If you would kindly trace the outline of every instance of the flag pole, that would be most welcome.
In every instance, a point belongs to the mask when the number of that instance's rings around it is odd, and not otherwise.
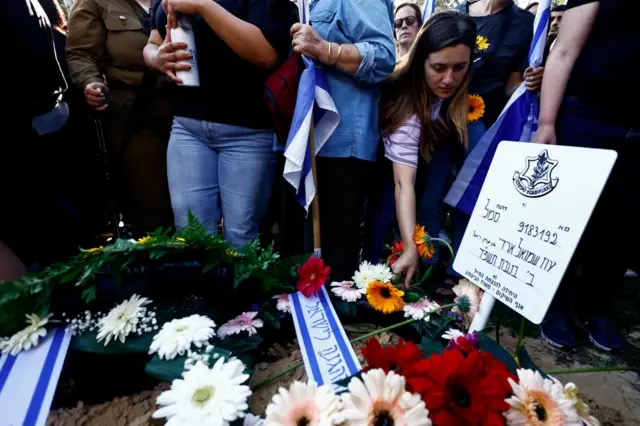
[[[315,151],[314,134],[314,126],[312,125],[309,131],[309,146],[311,157],[312,174],[315,188],[315,195],[311,203],[312,211],[313,228],[314,256],[321,257],[320,219],[319,200],[319,195],[317,177],[316,155]]]

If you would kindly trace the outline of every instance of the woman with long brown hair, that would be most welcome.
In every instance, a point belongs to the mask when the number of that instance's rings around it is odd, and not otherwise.
[[[427,232],[436,236],[440,233],[441,216],[437,214],[450,178],[454,160],[467,145],[467,127],[469,71],[476,38],[476,25],[470,17],[453,11],[435,14],[421,30],[411,51],[398,65],[383,89],[381,101],[381,124],[386,156],[393,164],[397,216],[405,253],[392,265],[394,273],[404,273],[406,285],[411,281],[418,263],[418,253],[412,237],[416,219],[416,199],[421,199],[421,207],[436,212],[424,216],[430,218],[425,225]]]

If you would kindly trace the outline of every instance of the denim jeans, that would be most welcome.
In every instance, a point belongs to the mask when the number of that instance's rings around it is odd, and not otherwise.
[[[193,213],[210,233],[215,234],[220,218],[224,217],[224,237],[234,248],[242,247],[258,235],[260,221],[266,212],[273,185],[276,159],[273,149],[273,131],[253,129],[180,117],[175,117],[173,124],[167,154],[167,169],[171,202],[175,218],[175,224],[178,229],[186,226],[189,210]]]

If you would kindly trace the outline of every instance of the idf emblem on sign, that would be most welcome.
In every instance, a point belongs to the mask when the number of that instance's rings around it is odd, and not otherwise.
[[[525,161],[526,165],[522,172],[514,172],[513,180],[516,190],[521,194],[530,198],[538,198],[546,195],[554,190],[558,183],[559,179],[551,177],[554,169],[558,164],[558,160],[552,160],[549,156],[548,152],[545,148],[538,156],[532,157],[526,157]]]

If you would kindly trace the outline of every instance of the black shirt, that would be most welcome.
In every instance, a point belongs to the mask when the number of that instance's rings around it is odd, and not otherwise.
[[[198,63],[200,87],[177,86],[173,91],[173,107],[175,116],[259,129],[269,129],[273,127],[267,107],[264,100],[264,85],[267,78],[274,72],[249,63],[236,54],[208,25],[202,17],[194,16],[193,25]],[[258,27],[265,37],[278,53],[279,59],[276,66],[280,65],[288,56],[291,46],[290,28],[297,20],[297,9],[290,0],[217,0],[218,4],[237,17]],[[152,11],[154,21],[152,25],[165,38],[167,17],[160,2],[156,2]]]
[[[480,95],[485,103],[485,113],[483,120],[488,127],[493,124],[508,101],[506,94],[506,85],[512,72],[523,72],[528,66],[528,55],[533,35],[534,16],[530,13],[521,9],[514,4],[510,4],[498,13],[486,16],[477,16],[473,18],[477,26],[477,41],[473,59],[473,74],[469,89],[470,93]],[[468,14],[469,3],[458,6],[458,10]]]
[[[573,68],[566,92],[566,96],[576,97],[600,107],[604,111],[609,113],[607,118],[625,125],[640,127],[638,116],[637,101],[640,97],[640,27],[637,20],[640,15],[640,0],[607,0],[600,2],[599,11],[584,47]],[[567,5],[569,9],[598,0],[569,0]]]

